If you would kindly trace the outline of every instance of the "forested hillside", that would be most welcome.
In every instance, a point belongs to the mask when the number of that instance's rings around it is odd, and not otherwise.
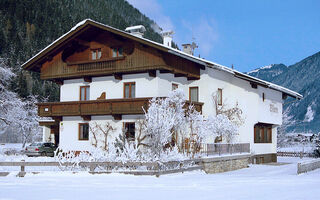
[[[41,133],[38,127],[38,122],[37,109],[35,105],[35,101],[59,101],[59,88],[55,83],[48,81],[40,81],[38,73],[33,73],[22,70],[20,65],[69,30],[79,22],[85,19],[89,18],[122,30],[129,26],[142,24],[147,28],[144,37],[162,43],[162,39],[158,32],[162,29],[156,23],[144,15],[124,0],[97,0],[93,1],[89,0],[0,0],[0,79],[0,142],[28,142],[41,139]]]
[[[305,132],[310,131],[314,133],[320,132],[320,92],[320,52],[308,57],[293,65],[289,66],[282,64],[275,64],[257,69],[250,72],[248,74],[283,86],[298,92],[304,96],[302,100],[295,101],[291,98],[286,101],[284,105],[285,120],[287,132]]]
[[[159,42],[163,41],[161,37],[155,30],[160,30],[157,24],[144,15],[124,0],[63,0],[0,0],[0,26],[2,27],[0,31],[0,58],[5,59],[6,65],[10,67],[17,76],[14,77],[10,86],[11,90],[17,92],[20,97],[25,98],[30,94],[45,98],[49,101],[55,101],[59,100],[59,95],[58,86],[51,82],[39,81],[39,74],[34,73],[30,74],[21,70],[21,64],[27,60],[78,23],[86,18],[90,18],[97,21],[123,30],[129,26],[141,24],[145,26],[147,31],[143,37]]]

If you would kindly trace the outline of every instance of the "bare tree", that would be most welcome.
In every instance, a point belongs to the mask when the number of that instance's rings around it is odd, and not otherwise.
[[[108,136],[113,132],[116,130],[109,122],[107,122],[100,124],[96,122],[90,122],[89,128],[92,135],[92,145],[96,147],[98,147],[98,145],[101,140],[102,145],[101,145],[104,150],[107,151],[108,151]],[[102,140],[99,139],[102,138]]]
[[[142,146],[146,147],[150,147],[150,146],[147,142],[148,138],[149,140],[150,135],[144,130],[146,123],[146,121],[142,119],[138,119],[140,120],[137,120],[135,124],[137,125],[136,130],[137,134],[136,141],[136,148],[142,147]]]

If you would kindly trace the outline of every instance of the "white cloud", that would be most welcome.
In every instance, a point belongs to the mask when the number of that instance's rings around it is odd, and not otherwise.
[[[209,18],[205,16],[190,19],[186,19],[183,17],[179,24],[175,27],[172,20],[169,16],[165,15],[165,8],[160,5],[157,0],[127,0],[129,3],[138,9],[144,14],[153,20],[164,30],[173,30],[175,33],[173,40],[179,44],[190,43],[192,42],[192,37],[195,37],[195,41],[198,45],[200,49],[196,49],[195,55],[198,55],[200,52],[201,57],[205,57],[209,56],[216,43],[218,39],[217,23],[213,18]],[[175,19],[176,24],[178,19]]]
[[[151,19],[155,21],[159,26],[165,30],[173,30],[173,26],[174,28],[172,21],[168,15],[167,17],[164,13],[162,6],[155,0],[127,0],[127,1],[141,12]]]
[[[192,22],[184,20],[182,22],[183,26],[187,29],[189,34],[184,35],[186,36],[183,38],[189,41],[185,43],[193,42],[192,41],[192,37],[196,38],[195,39],[196,44],[197,43],[199,47],[198,52],[200,53],[201,57],[209,55],[211,51],[218,39],[217,25],[216,24],[215,20],[211,18],[210,19],[203,17],[202,17],[197,20]]]

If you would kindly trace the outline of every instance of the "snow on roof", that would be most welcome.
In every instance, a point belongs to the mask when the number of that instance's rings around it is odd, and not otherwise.
[[[239,75],[240,76],[248,81],[255,82],[259,84],[263,84],[268,87],[275,90],[282,92],[290,96],[300,99],[303,97],[302,95],[289,89],[283,87],[251,76],[247,74],[238,71],[230,68],[211,61],[206,60],[186,53],[169,46],[164,45],[142,37],[142,38],[121,30],[95,21],[91,19],[85,19],[76,25],[67,32],[46,47],[38,53],[23,64],[22,63],[22,67],[23,67],[34,60],[41,54],[57,43],[63,38],[80,28],[89,23],[93,25],[99,25],[106,28],[123,34],[129,37],[133,37],[136,41],[143,41],[157,46],[167,50],[167,52],[175,55],[192,61],[205,66],[230,73],[234,75],[240,79]],[[128,27],[126,30],[130,28],[132,29],[143,25],[139,25],[138,26]]]
[[[128,27],[124,30],[127,31],[142,30],[143,32],[146,31],[145,27],[142,25],[137,25],[135,26]]]

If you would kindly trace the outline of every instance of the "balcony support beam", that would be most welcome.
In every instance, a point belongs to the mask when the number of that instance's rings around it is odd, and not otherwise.
[[[81,116],[84,121],[91,121],[91,116],[89,115],[85,115]]]
[[[92,81],[92,77],[84,77],[84,81],[87,82],[91,83]]]
[[[122,74],[118,73],[115,73],[114,76],[115,79],[118,80],[122,80]]]
[[[56,116],[52,117],[56,122],[58,122],[62,121],[62,116]]]
[[[115,120],[122,120],[122,115],[120,114],[114,114],[112,115],[114,119]]]
[[[65,82],[61,79],[55,79],[52,81],[59,85],[63,85],[64,83]]]
[[[156,70],[149,70],[148,72],[150,77],[156,77]]]

